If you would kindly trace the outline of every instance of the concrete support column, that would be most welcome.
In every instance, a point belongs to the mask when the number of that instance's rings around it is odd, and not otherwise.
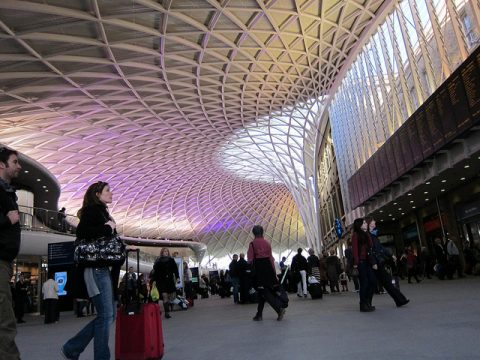
[[[419,237],[420,247],[425,245],[428,249],[427,239],[426,241],[426,235],[423,224],[423,220],[418,211],[419,210],[415,210],[414,212],[417,231]]]

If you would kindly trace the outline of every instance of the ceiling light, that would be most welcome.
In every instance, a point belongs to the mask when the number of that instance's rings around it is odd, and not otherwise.
[[[403,210],[401,209],[403,208],[398,208],[399,211]]]
[[[412,206],[412,209],[416,209],[416,206]]]
[[[425,183],[427,184],[425,185],[430,185],[431,182],[429,181]]]
[[[381,213],[383,213],[383,210],[378,211]]]
[[[404,211],[403,213],[402,211],[401,215],[405,215]]]
[[[394,201],[393,205],[397,205],[396,201],[395,203]]]
[[[413,199],[412,201],[411,199],[410,203],[414,203]]]
[[[29,173],[29,171],[27,170],[25,170],[24,173]]]
[[[42,180],[39,178],[37,178],[36,181],[39,182]]]
[[[393,215],[391,214],[387,215],[391,217]]]
[[[46,187],[46,185],[41,186],[45,189]]]
[[[465,177],[460,178],[461,181],[464,181],[465,179]]]
[[[427,198],[424,200],[427,202],[430,200]]]
[[[49,190],[47,189],[45,189],[45,192],[49,192]]]
[[[447,182],[446,181],[446,179],[440,181],[443,183]]]
[[[471,166],[468,165],[465,165],[464,168],[467,169]]]
[[[45,200],[44,203],[48,203],[48,200]]]
[[[408,192],[407,196],[411,196],[413,194],[409,193]]]
[[[392,220],[395,220],[395,218],[392,218]]]
[[[445,189],[441,189],[441,192],[445,192]]]
[[[428,194],[428,191],[425,191],[424,194]]]

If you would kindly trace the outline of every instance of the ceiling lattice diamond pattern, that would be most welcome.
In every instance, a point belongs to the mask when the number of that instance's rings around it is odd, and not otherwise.
[[[126,235],[147,237],[191,238],[207,243],[211,255],[218,256],[234,251],[245,250],[252,224],[264,225],[276,251],[314,243],[318,226],[308,189],[308,174],[314,174],[315,138],[321,102],[362,32],[366,29],[382,1],[255,0],[73,1],[27,1],[1,0],[0,6],[0,142],[15,148],[43,164],[57,177],[62,189],[60,205],[75,213],[89,183],[100,179],[111,182],[116,200],[110,209]]]

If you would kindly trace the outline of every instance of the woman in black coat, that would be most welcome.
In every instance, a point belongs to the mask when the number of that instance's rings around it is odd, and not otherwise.
[[[170,255],[168,248],[161,248],[160,257],[156,259],[153,269],[153,278],[156,284],[158,291],[161,295],[163,302],[165,318],[170,318],[170,302],[174,299],[176,291],[176,282],[179,277],[179,273],[177,265],[174,259]]]
[[[98,312],[96,318],[89,323],[76,335],[65,343],[61,350],[64,357],[70,359],[77,359],[92,339],[94,339],[94,360],[110,359],[109,339],[110,327],[114,320],[116,307],[114,291],[117,287],[121,263],[111,268],[107,266],[98,264],[94,267],[77,267],[74,276],[71,286],[77,298],[90,298]],[[108,183],[100,181],[89,186],[84,197],[83,205],[78,214],[80,221],[76,230],[77,239],[83,239],[94,242],[103,237],[110,237],[116,235],[116,224],[109,214],[107,205],[112,202],[112,193]]]

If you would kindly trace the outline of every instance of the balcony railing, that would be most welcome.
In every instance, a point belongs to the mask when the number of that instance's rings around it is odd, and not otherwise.
[[[78,219],[76,216],[57,211],[34,207],[23,206],[19,206],[20,224],[23,229],[70,234],[75,234],[76,227],[78,223]]]

